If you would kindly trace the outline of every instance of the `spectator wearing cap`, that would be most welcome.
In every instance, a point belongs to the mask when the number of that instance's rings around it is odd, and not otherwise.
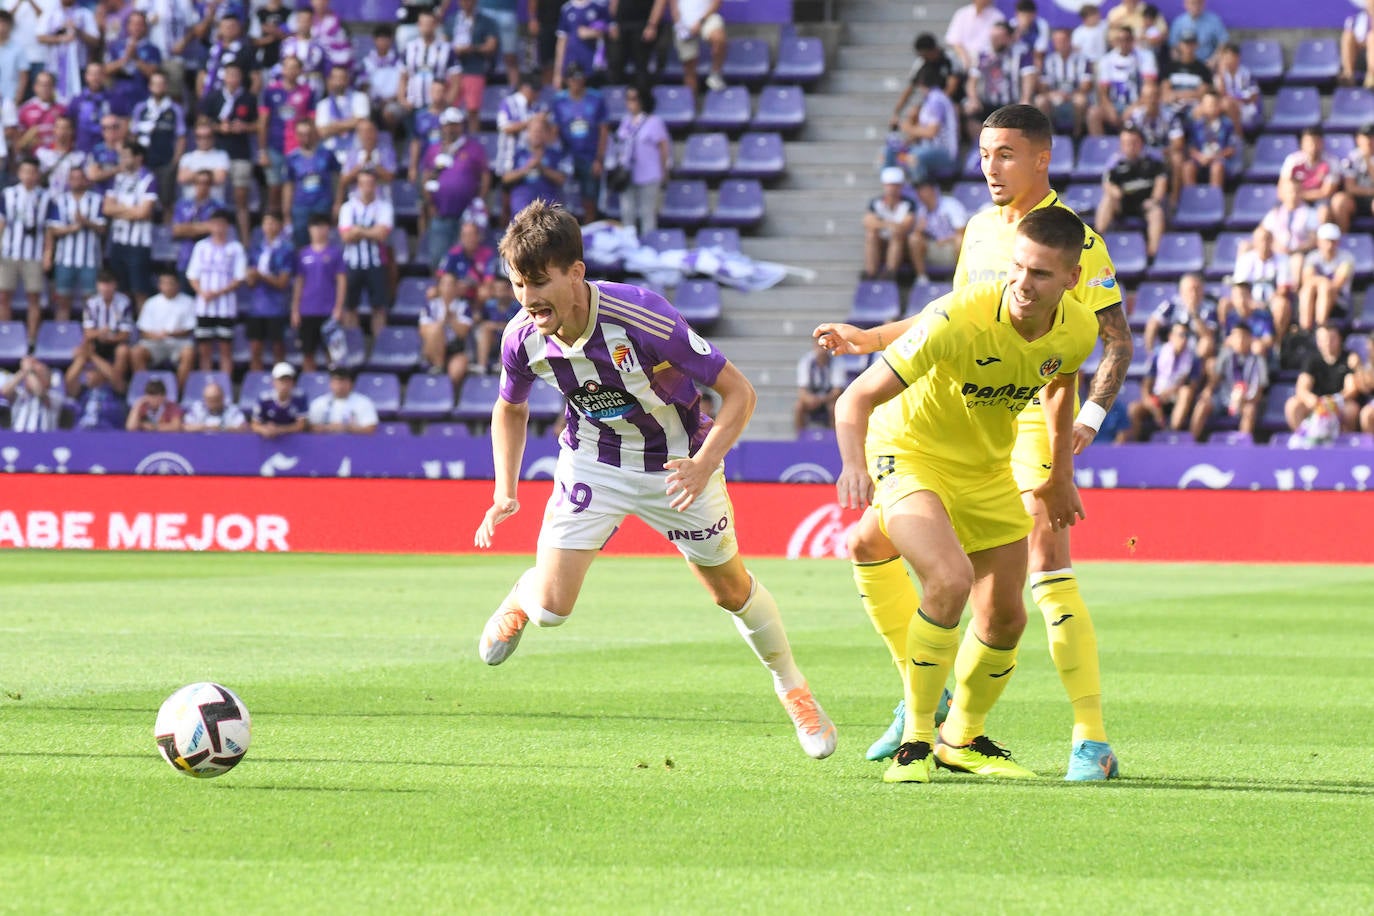
[[[574,186],[573,190],[578,199],[583,223],[593,221],[598,217],[597,204],[600,192],[603,164],[610,135],[606,105],[600,91],[588,89],[586,75],[579,67],[570,67],[567,74],[566,88],[552,101],[551,112],[562,146],[572,157]]]
[[[193,402],[183,416],[183,431],[192,432],[241,431],[247,428],[248,421],[243,412],[238,406],[228,401],[224,391],[218,383],[209,380],[202,390],[201,398]]]
[[[323,217],[329,223],[335,196],[334,184],[338,170],[338,160],[318,143],[316,127],[309,120],[296,123],[297,148],[287,156],[286,165],[287,180],[283,189],[283,207],[291,222],[293,244],[299,249],[310,243],[309,225],[315,217]]]
[[[451,24],[454,67],[449,72],[450,96],[467,111],[469,133],[476,135],[480,129],[480,113],[488,70],[493,66],[500,47],[497,22],[478,8],[477,0],[459,0]]]
[[[955,197],[942,194],[938,185],[930,178],[916,184],[917,207],[914,226],[910,236],[910,249],[917,282],[928,282],[928,265],[932,264],[952,273],[957,263],[968,218],[967,210]]]
[[[336,367],[330,371],[329,392],[319,396],[310,403],[308,414],[309,427],[312,432],[335,433],[372,434],[377,430],[378,415],[374,404],[368,397],[354,390],[354,377],[351,371],[342,367]]]
[[[899,166],[887,166],[880,173],[882,192],[871,199],[863,218],[865,238],[864,275],[865,279],[894,278],[908,249],[908,242],[914,230],[918,203],[905,192],[905,174]]]
[[[327,214],[317,214],[310,217],[308,243],[296,250],[295,279],[291,302],[291,325],[298,330],[301,342],[303,367],[308,372],[316,370],[316,354],[322,342],[323,327],[327,320],[342,321],[347,288],[347,270],[342,249],[330,241],[331,220]]]
[[[933,72],[934,79],[933,84],[941,86],[948,98],[957,103],[962,94],[963,82],[963,71],[960,66],[940,44],[934,34],[927,32],[918,34],[913,44],[915,57],[906,83],[889,120],[889,129],[896,130],[903,121],[907,106],[913,95],[927,85],[923,74]]]
[[[626,113],[615,133],[614,160],[618,167],[628,170],[626,185],[619,190],[622,224],[636,229],[641,237],[656,228],[660,193],[669,171],[672,155],[668,131],[662,119],[654,113],[654,96],[639,87],[631,86],[625,92]]]
[[[26,293],[28,330],[30,341],[35,337],[41,317],[41,301],[45,285],[44,266],[45,240],[49,195],[39,184],[39,167],[34,159],[25,159],[20,162],[18,169],[19,183],[6,187],[0,195],[0,269],[0,321],[9,321],[12,316],[12,298],[21,281]]]
[[[166,386],[162,378],[149,378],[145,384],[143,394],[135,401],[128,414],[125,427],[127,431],[174,432],[181,430],[183,415],[179,405],[168,398]]]
[[[1204,384],[1197,397],[1190,424],[1192,435],[1197,442],[1204,442],[1212,425],[1211,417],[1224,413],[1233,418],[1239,431],[1254,436],[1269,383],[1267,360],[1263,352],[1256,349],[1251,327],[1246,322],[1238,322],[1229,329],[1224,343],[1207,372]]]
[[[1374,125],[1366,124],[1355,135],[1355,147],[1340,163],[1340,190],[1333,196],[1331,204],[1331,219],[1345,232],[1349,232],[1355,216],[1374,216]]]
[[[844,364],[817,341],[813,341],[813,345],[798,361],[796,372],[797,396],[794,405],[794,430],[798,435],[810,425],[828,429],[834,428],[834,407],[847,382]]]
[[[214,345],[218,348],[220,370],[231,374],[233,370],[232,347],[237,311],[237,290],[245,283],[247,275],[247,258],[243,245],[230,236],[231,213],[221,208],[212,214],[209,221],[210,234],[195,244],[185,272],[196,298],[196,338],[200,371],[211,371]]]
[[[9,402],[9,429],[14,432],[43,432],[57,430],[64,400],[60,389],[52,387],[51,369],[32,355],[24,355],[14,373],[0,373],[0,398]]]
[[[1160,66],[1160,84],[1163,90],[1163,102],[1182,112],[1189,112],[1199,100],[1204,90],[1213,87],[1213,70],[1198,57],[1198,38],[1194,31],[1185,31],[1173,55]]]
[[[1328,218],[1331,199],[1339,187],[1339,165],[1325,154],[1324,131],[1320,126],[1311,126],[1301,132],[1299,149],[1288,155],[1282,164],[1279,181],[1291,181],[1296,185],[1300,199],[1316,208],[1318,219],[1324,221]]]
[[[428,149],[424,157],[421,170],[423,210],[432,214],[425,238],[429,264],[437,266],[455,237],[459,235],[464,216],[475,201],[484,200],[490,190],[490,169],[485,149],[476,137],[465,133],[465,117],[457,108],[449,108],[441,118],[442,143]]]
[[[973,0],[970,4],[956,9],[951,17],[944,39],[945,44],[957,55],[965,72],[971,70],[982,55],[991,48],[991,32],[998,23],[1005,23],[1005,17],[991,0]]]
[[[213,214],[226,208],[225,202],[215,194],[214,175],[208,169],[195,172],[190,185],[192,190],[191,196],[179,199],[173,207],[172,238],[179,243],[176,261],[177,270],[184,279],[195,244],[210,234],[210,220]],[[183,290],[190,291],[189,280],[183,283]]]
[[[1334,223],[1324,223],[1317,229],[1317,247],[1305,255],[1298,293],[1298,323],[1302,329],[1309,330],[1333,320],[1348,321],[1352,315],[1352,286],[1355,266],[1354,255],[1340,246],[1341,230]]]
[[[290,56],[280,62],[280,76],[269,84],[262,92],[257,126],[258,148],[258,165],[263,169],[268,191],[267,209],[280,209],[282,205],[282,187],[287,178],[286,159],[296,149],[298,142],[295,126],[298,122],[314,118],[315,92],[301,79],[302,71],[300,59]]]
[[[1344,20],[1340,41],[1340,67],[1337,81],[1344,85],[1352,85],[1355,81],[1356,72],[1362,64],[1365,72],[1364,88],[1374,88],[1374,21],[1374,4],[1366,0],[1365,7]]]
[[[942,179],[951,176],[957,162],[959,138],[959,120],[957,106],[945,93],[937,70],[931,69],[923,72],[917,79],[922,84],[924,92],[919,105],[911,110],[902,128],[904,148],[896,154],[890,147],[885,165],[901,164],[906,168],[912,181],[918,182],[930,177]]]
[[[139,337],[131,352],[132,366],[135,372],[161,368],[171,368],[176,372],[178,385],[184,387],[193,363],[195,352],[192,339],[197,322],[194,299],[181,291],[177,272],[168,271],[160,274],[158,280],[158,293],[147,300],[139,314],[137,322]]]
[[[282,214],[269,210],[263,217],[260,237],[253,242],[248,254],[246,282],[251,291],[245,325],[250,351],[250,371],[261,371],[264,364],[263,346],[271,344],[275,363],[283,360],[285,331],[289,318],[293,270],[296,260],[295,250],[285,232]]]
[[[1110,231],[1118,220],[1143,221],[1146,227],[1147,253],[1152,259],[1157,252],[1165,227],[1165,208],[1168,189],[1168,176],[1165,164],[1145,150],[1143,134],[1135,127],[1128,125],[1120,131],[1119,150],[1108,161],[1102,177],[1103,194],[1097,209],[1094,225],[1104,232]]]
[[[272,369],[272,393],[261,396],[252,411],[251,428],[253,432],[267,439],[304,431],[307,427],[309,408],[305,395],[296,389],[296,371],[289,362],[279,362]]]
[[[1205,9],[1205,0],[1183,0],[1184,11],[1171,21],[1169,33],[1169,43],[1171,50],[1176,52],[1178,47],[1183,41],[1183,36],[1190,32],[1196,36],[1198,60],[1211,62],[1218,51],[1229,39],[1229,32],[1217,13]]]

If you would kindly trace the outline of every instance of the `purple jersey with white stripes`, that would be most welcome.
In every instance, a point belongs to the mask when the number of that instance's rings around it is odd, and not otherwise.
[[[562,447],[615,467],[637,472],[665,473],[663,465],[670,457],[689,457],[698,451],[713,421],[704,413],[695,383],[712,387],[727,360],[714,346],[693,332],[675,308],[656,292],[627,284],[592,282],[589,323],[582,337],[572,345],[540,335],[527,315],[521,314],[509,323],[503,335],[500,398],[511,403],[525,403],[536,377],[556,387],[565,396],[567,425],[560,441]]]

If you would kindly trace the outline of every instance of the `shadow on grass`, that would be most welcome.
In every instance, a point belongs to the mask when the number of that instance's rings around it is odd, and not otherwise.
[[[1353,780],[1349,781],[1325,780],[1300,781],[1296,780],[1266,780],[1241,778],[1169,776],[1115,778],[1103,787],[1097,783],[1088,784],[1067,782],[1061,778],[1046,775],[1034,780],[981,780],[976,777],[950,774],[941,778],[939,782],[971,785],[984,782],[1007,787],[1038,789],[1053,788],[1068,791],[1139,790],[1244,792],[1301,795],[1324,795],[1358,797],[1374,797],[1374,782]]]
[[[602,720],[697,723],[716,723],[730,725],[763,726],[777,725],[776,717],[749,719],[725,718],[706,712],[696,716],[677,716],[606,712],[567,712],[554,709],[509,711],[495,710],[431,711],[409,710],[363,711],[353,710],[306,712],[299,711],[259,710],[255,708],[252,712],[254,719],[259,721],[265,717],[282,718],[334,719],[343,718],[443,718],[466,719],[545,719],[598,721]],[[33,705],[25,708],[38,712],[58,712],[152,715],[153,711],[146,708],[49,706]],[[883,727],[883,723],[876,723],[876,727]],[[14,711],[20,707],[8,707]]]
[[[337,758],[281,758],[254,756],[250,758],[254,764],[342,764],[355,766],[406,767],[422,767],[452,769],[492,769],[509,770],[511,766],[510,760],[481,762]],[[0,759],[21,757],[34,758],[86,759],[105,760],[116,759],[157,760],[157,752],[137,753],[82,752],[60,751],[0,751]],[[540,761],[540,769],[605,771],[608,767],[598,764],[573,764]],[[296,787],[285,786],[280,788],[288,789]]]

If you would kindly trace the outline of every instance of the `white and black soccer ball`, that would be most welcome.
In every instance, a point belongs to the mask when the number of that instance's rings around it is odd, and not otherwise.
[[[222,775],[237,765],[246,753],[250,743],[251,723],[249,711],[237,695],[219,684],[205,682],[188,685],[176,691],[162,705],[156,718],[154,733],[160,753],[173,768],[191,777],[208,778]]]

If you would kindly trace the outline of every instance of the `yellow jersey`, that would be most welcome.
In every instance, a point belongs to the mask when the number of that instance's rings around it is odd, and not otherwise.
[[[1058,375],[1075,373],[1094,348],[1098,329],[1094,313],[1069,302],[1066,294],[1057,311],[1050,331],[1035,341],[1026,341],[1011,323],[1005,282],[970,283],[928,305],[915,325],[883,352],[883,359],[908,387],[903,394],[879,406],[872,416],[866,446],[869,454],[902,453],[932,459],[959,472],[1003,472],[1008,468],[1017,433],[1017,418],[1045,385]]]

